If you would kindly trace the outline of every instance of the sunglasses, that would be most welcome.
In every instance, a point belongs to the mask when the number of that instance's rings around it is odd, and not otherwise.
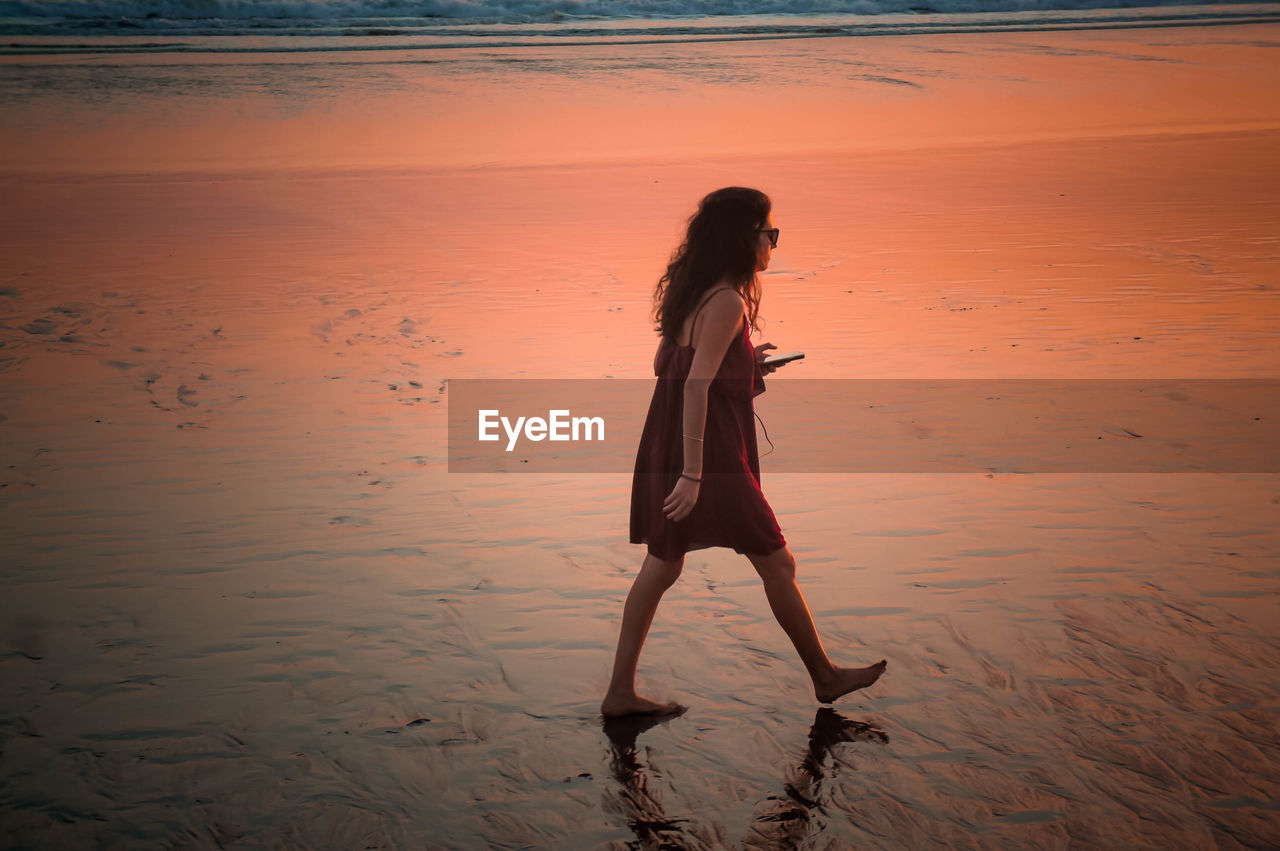
[[[780,231],[778,228],[765,229],[761,228],[757,231],[766,234],[768,237],[770,242],[771,248],[777,248]]]

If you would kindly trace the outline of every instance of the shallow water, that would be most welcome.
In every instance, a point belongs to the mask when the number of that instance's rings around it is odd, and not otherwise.
[[[691,705],[688,715],[645,729],[599,722],[623,597],[642,555],[626,541],[628,475],[450,475],[446,470],[447,380],[468,377],[647,377],[654,347],[645,319],[652,282],[692,202],[709,185],[758,181],[772,194],[783,238],[765,282],[763,340],[808,352],[797,377],[1273,377],[1276,373],[1278,175],[1273,131],[1084,136],[1056,127],[1056,142],[710,160],[705,155],[659,164],[441,169],[192,171],[181,174],[7,174],[0,290],[0,419],[5,565],[0,813],[15,844],[120,847],[820,847],[1268,847],[1280,831],[1276,724],[1279,483],[1274,475],[824,475],[763,473],[764,488],[799,563],[801,584],[832,657],[849,665],[888,659],[887,675],[872,689],[820,710],[747,562],[728,551],[696,552],[660,610],[642,660],[642,688]],[[222,160],[246,153],[222,138]]]

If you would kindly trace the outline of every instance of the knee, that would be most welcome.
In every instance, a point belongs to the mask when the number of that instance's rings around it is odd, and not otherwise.
[[[794,557],[788,548],[784,547],[777,552],[767,557],[752,559],[753,564],[761,578],[766,583],[782,582],[786,583],[795,581],[796,573],[796,563]]]
[[[684,561],[683,556],[675,560],[664,560],[649,554],[642,569],[652,575],[655,581],[664,588],[668,588],[675,583],[682,573]]]

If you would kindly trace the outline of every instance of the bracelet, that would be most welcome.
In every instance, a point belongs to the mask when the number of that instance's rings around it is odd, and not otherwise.
[[[684,437],[686,438],[693,439],[700,442],[704,442],[704,439],[699,437],[695,437],[691,435],[685,434]]]
[[[680,476],[682,478],[688,479],[697,483],[701,483],[701,478],[695,478],[687,474],[682,473]]]

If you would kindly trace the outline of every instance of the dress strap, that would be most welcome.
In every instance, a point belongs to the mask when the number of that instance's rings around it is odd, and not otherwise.
[[[690,325],[690,340],[689,345],[691,348],[695,337],[696,325],[696,320],[699,312],[716,292],[731,289],[730,287],[722,287],[714,290],[707,294],[705,298],[701,301],[693,313]]]

